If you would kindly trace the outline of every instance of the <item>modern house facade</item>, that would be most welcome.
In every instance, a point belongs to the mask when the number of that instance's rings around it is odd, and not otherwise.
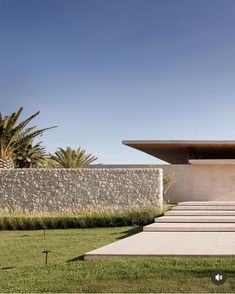
[[[161,168],[166,172],[174,172],[176,177],[176,182],[169,189],[164,197],[166,201],[177,203],[181,201],[228,201],[235,200],[235,141],[205,141],[169,140],[165,141],[159,140],[147,141],[143,140],[139,141],[129,141],[123,141],[123,144],[151,155],[166,162],[166,164],[154,165],[157,168]]]

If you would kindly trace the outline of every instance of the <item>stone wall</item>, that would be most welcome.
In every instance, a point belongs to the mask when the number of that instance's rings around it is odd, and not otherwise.
[[[162,203],[162,170],[154,168],[88,168],[83,170],[67,169],[28,169],[0,170],[0,212],[7,212],[64,213],[69,212],[107,210],[121,210],[139,206],[149,205],[151,204],[160,206]]]

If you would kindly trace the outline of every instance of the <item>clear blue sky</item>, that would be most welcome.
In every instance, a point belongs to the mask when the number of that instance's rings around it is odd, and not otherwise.
[[[229,0],[57,0],[0,0],[0,110],[5,114],[15,111],[22,105],[25,109],[25,116],[41,109],[40,117],[34,122],[41,127],[57,124],[59,128],[49,131],[43,138],[44,144],[51,153],[58,147],[81,147],[96,155],[101,163],[159,163],[156,159],[121,144],[122,139],[235,139],[235,0]]]

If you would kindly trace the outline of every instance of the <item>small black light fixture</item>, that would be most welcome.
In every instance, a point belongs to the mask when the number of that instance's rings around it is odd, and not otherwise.
[[[44,234],[45,237],[46,233],[47,226],[43,226]]]
[[[41,253],[45,254],[45,265],[47,265],[48,261],[48,254],[52,251],[48,250],[41,251],[43,252]]]

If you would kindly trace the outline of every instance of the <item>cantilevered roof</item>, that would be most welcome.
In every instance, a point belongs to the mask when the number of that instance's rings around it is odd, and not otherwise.
[[[190,159],[235,159],[235,140],[231,141],[205,141],[183,140],[124,140],[123,144],[144,152],[160,159],[169,163],[174,164],[188,164]]]

